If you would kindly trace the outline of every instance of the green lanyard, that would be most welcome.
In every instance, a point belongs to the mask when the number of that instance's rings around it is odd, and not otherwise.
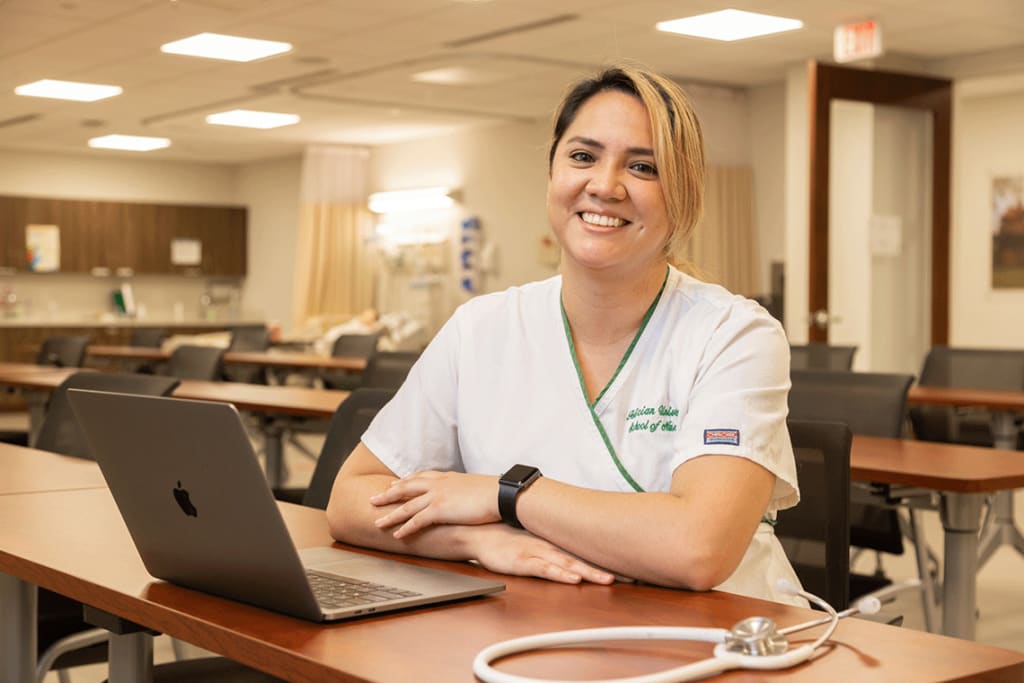
[[[638,492],[644,492],[643,488],[628,472],[618,457],[599,417],[595,411],[595,407],[615,380],[627,361],[652,316],[663,293],[667,282],[669,271],[666,267],[666,276],[655,298],[647,310],[635,335],[619,363],[612,377],[592,403],[588,400],[586,387],[577,355],[569,323],[563,303],[560,296],[561,315],[573,363],[576,370],[584,400],[587,404],[594,423],[617,469],[634,490]]]

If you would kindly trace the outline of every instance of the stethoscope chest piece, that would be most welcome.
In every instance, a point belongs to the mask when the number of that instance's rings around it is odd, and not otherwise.
[[[727,651],[739,654],[755,656],[766,656],[784,654],[788,648],[788,643],[784,635],[778,633],[776,624],[772,619],[759,616],[754,616],[743,620],[734,625],[725,638],[724,644]]]

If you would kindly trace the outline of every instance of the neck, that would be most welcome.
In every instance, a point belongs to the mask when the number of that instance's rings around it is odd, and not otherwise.
[[[644,316],[657,295],[665,279],[667,263],[661,259],[645,268],[643,272],[627,276],[620,274],[601,274],[583,273],[571,267],[562,268],[562,302],[574,336],[579,341],[583,340],[596,344],[614,344],[632,336],[640,326]]]

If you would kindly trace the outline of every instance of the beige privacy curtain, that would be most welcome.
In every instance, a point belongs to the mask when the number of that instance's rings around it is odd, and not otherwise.
[[[690,240],[685,253],[686,260],[695,265],[697,272],[702,279],[720,284],[735,293],[747,296],[755,296],[761,293],[758,253],[758,242],[753,213],[753,183],[752,170],[748,167],[708,166],[704,215]]]
[[[313,318],[338,320],[350,317],[373,305],[374,262],[372,248],[366,239],[372,227],[371,216],[366,208],[368,150],[349,147],[316,146],[307,148],[304,155],[301,185],[300,215],[295,278],[295,328],[302,328]]]

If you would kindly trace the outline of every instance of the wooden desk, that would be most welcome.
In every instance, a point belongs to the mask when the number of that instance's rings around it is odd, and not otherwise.
[[[858,480],[936,489],[940,496],[940,516],[944,531],[943,633],[963,638],[974,639],[975,627],[979,520],[985,494],[1009,490],[1024,486],[1024,460],[1017,452],[950,444],[860,436],[854,436],[851,452],[851,478]]]
[[[106,483],[98,466],[95,462],[17,446],[0,442],[0,495],[91,488],[106,488]]]
[[[912,386],[908,395],[908,402],[913,405],[928,405],[984,408],[990,411],[990,422],[994,448],[1012,451],[1017,448],[1019,430],[1016,419],[1019,413],[1024,413],[1024,391],[1013,391],[927,386]],[[984,565],[999,547],[1006,544],[1024,556],[1024,534],[1016,525],[1014,507],[1014,491],[1004,490],[995,494],[991,507],[990,522],[984,531],[979,547],[979,567]]]
[[[292,419],[299,418],[329,418],[348,395],[348,391],[316,389],[304,387],[257,385],[229,382],[214,382],[183,380],[173,393],[174,397],[231,403],[239,409],[256,413],[261,416],[260,427],[264,439],[267,477],[273,487],[280,486],[283,475],[283,433]],[[30,412],[31,433],[36,436],[44,414],[46,395],[81,368],[61,368],[15,363],[0,363],[0,384],[25,390]]]
[[[96,489],[0,497],[0,518],[18,522],[0,527],[0,570],[13,577],[8,583],[36,583],[114,614],[284,678],[299,682],[341,681],[430,682],[474,681],[470,663],[480,649],[499,640],[546,631],[615,625],[684,625],[728,628],[744,617],[759,613],[787,626],[808,619],[810,611],[718,592],[695,593],[628,584],[567,586],[536,579],[502,577],[509,589],[497,596],[326,625],[315,624],[156,581],[146,573],[107,490]],[[899,680],[916,681],[986,676],[988,680],[1020,680],[1024,675],[1024,654],[960,640],[848,619],[837,628],[834,648],[821,659],[781,673],[736,672],[720,680],[747,681],[780,678],[796,681],[849,680]],[[711,645],[698,643],[632,643],[618,647],[578,648],[511,658],[500,668],[524,675],[579,678],[636,675],[710,656]],[[327,545],[330,540],[323,511],[281,504],[289,528],[299,547]],[[409,562],[485,576],[485,571],[468,564],[399,558]],[[22,682],[7,670],[5,680]]]
[[[254,365],[266,368],[306,370],[319,370],[323,369],[355,371],[360,372],[365,369],[367,362],[365,358],[347,357],[333,357],[291,352],[249,352],[227,351],[224,356],[224,363]],[[87,357],[117,360],[167,360],[171,353],[158,348],[109,345],[89,345],[86,350]]]

